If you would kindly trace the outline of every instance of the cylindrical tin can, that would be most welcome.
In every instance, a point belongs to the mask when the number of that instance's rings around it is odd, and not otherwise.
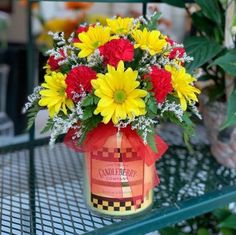
[[[152,206],[153,198],[153,192],[152,188],[153,182],[153,166],[147,166],[144,161],[144,158],[135,152],[130,144],[121,144],[122,136],[118,135],[109,137],[103,147],[90,152],[85,152],[85,186],[84,188],[86,201],[88,206],[92,211],[105,215],[117,217],[131,216],[145,211]]]

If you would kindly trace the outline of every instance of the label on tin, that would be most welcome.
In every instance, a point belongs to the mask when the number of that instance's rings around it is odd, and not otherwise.
[[[119,153],[114,154],[113,150],[113,155],[107,154],[110,149],[106,148],[107,151],[103,151],[91,154],[91,172],[91,193],[96,195],[109,197],[110,198],[119,198],[119,199],[131,197],[137,197],[143,195],[144,179],[144,163],[142,159],[138,158],[136,154],[132,154],[130,151],[129,154]]]

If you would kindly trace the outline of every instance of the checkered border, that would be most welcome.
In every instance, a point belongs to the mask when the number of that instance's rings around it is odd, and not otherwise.
[[[117,159],[121,158],[127,161],[130,160],[137,159],[141,159],[141,157],[137,154],[136,150],[135,152],[132,148],[127,148],[123,149],[119,148],[112,148],[104,147],[96,151],[92,151],[91,154],[92,157],[95,158],[99,157],[100,159],[102,156],[103,160],[110,159],[108,160]]]
[[[135,209],[139,209],[142,207],[144,200],[142,199],[138,199],[136,202],[136,208],[134,205],[133,199],[132,201],[131,198],[123,199],[119,200],[111,198],[102,197],[94,194],[91,194],[91,202],[93,207],[102,210],[111,211],[115,211],[119,212],[135,210]]]

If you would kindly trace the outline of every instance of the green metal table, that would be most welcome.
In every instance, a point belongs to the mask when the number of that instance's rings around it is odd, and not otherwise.
[[[0,230],[2,235],[13,234],[29,234],[33,235],[48,234],[104,234],[144,234],[201,214],[222,206],[232,201],[236,201],[236,170],[227,169],[217,163],[211,155],[207,146],[196,146],[194,151],[191,155],[185,148],[173,145],[156,166],[162,183],[154,189],[155,201],[151,211],[144,215],[124,220],[101,217],[88,211],[83,200],[83,180],[82,157],[78,154],[66,148],[62,143],[58,143],[54,149],[50,149],[43,141],[37,141],[34,151],[34,164],[30,164],[30,152],[28,143],[16,145],[12,148],[4,147],[0,151]]]

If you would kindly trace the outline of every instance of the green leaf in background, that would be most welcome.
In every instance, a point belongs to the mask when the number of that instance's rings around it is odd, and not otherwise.
[[[199,230],[198,228],[197,235],[210,235],[209,231],[205,228],[200,228]]]
[[[216,59],[213,64],[217,64],[218,65],[228,73],[231,75],[236,76],[236,49],[235,49],[228,51],[226,54]]]
[[[235,235],[235,231],[231,229],[225,228],[221,228],[221,234],[224,235]]]
[[[161,2],[171,5],[176,7],[185,8],[185,5],[184,0],[161,0]]]
[[[194,12],[191,17],[192,19],[193,24],[197,30],[201,32],[205,32],[207,37],[213,37],[214,35],[212,24],[213,22],[203,15],[202,11],[196,11],[198,12]]]
[[[236,214],[233,214],[231,215],[224,220],[224,221],[220,223],[220,227],[223,228],[227,228],[236,230]],[[236,231],[235,232],[236,234]]]
[[[187,71],[191,72],[195,69],[201,66],[216,56],[222,49],[221,45],[220,45],[213,40],[210,40],[204,37],[198,37],[194,36],[196,37],[190,37],[185,40],[184,43],[185,48],[188,55],[194,57],[194,61],[190,62],[191,63],[186,64]]]
[[[217,209],[212,212],[212,213],[217,219],[217,220],[221,221],[225,219],[230,215],[232,214],[230,213],[232,213],[229,209],[225,208],[220,209],[222,208],[218,209]]]
[[[222,21],[221,14],[220,6],[219,5],[219,1],[217,0],[195,0],[196,3],[200,6],[203,13],[206,17],[212,20],[218,24],[219,25],[221,25]]]
[[[228,102],[227,103],[227,108],[226,119],[221,128],[221,130],[231,126],[236,125],[236,90],[234,90],[231,95]],[[235,220],[235,227],[236,225],[236,218]]]

